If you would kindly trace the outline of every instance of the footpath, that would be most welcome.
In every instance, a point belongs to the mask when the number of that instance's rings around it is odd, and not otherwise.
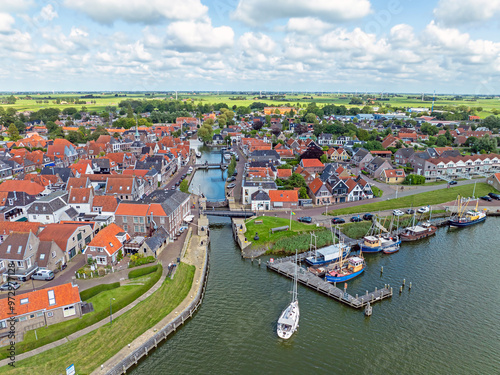
[[[109,372],[124,359],[132,355],[138,349],[142,347],[145,343],[156,335],[158,331],[175,321],[177,317],[195,301],[197,295],[203,287],[204,281],[202,278],[204,272],[204,268],[208,254],[208,238],[207,234],[208,220],[206,217],[200,217],[198,221],[198,233],[192,235],[189,244],[185,249],[181,255],[181,262],[192,265],[196,267],[192,285],[187,297],[169,314],[158,323],[138,337],[128,345],[123,348],[115,355],[90,374],[106,374]]]

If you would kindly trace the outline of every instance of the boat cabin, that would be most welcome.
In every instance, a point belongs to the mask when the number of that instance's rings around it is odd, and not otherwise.
[[[371,236],[367,236],[365,237],[364,238],[364,246],[370,248],[376,248],[381,246],[381,241],[379,237]]]
[[[361,270],[363,268],[364,260],[363,258],[357,257],[353,257],[349,259],[349,264],[348,268],[353,272],[357,272]]]

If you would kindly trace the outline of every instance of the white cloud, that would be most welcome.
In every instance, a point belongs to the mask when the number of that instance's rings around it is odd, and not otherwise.
[[[205,19],[208,8],[198,0],[150,0],[146,1],[140,0],[65,0],[64,4],[68,7],[84,13],[97,22],[105,24],[111,24],[117,20],[121,20],[132,23],[155,23],[162,19],[177,20],[186,20]]]
[[[9,14],[5,13],[0,13],[0,33],[10,32],[12,30],[12,26],[15,22],[14,18]]]
[[[234,34],[233,29],[227,26],[213,27],[210,22],[178,21],[170,24],[167,28],[166,36],[167,38],[167,46],[183,51],[196,50],[204,50],[208,51],[216,49],[224,49],[232,46],[234,42]]]
[[[500,12],[500,1],[496,0],[440,0],[433,13],[437,20],[446,25],[453,26],[476,22],[485,21],[497,16]]]
[[[33,0],[3,0],[1,1],[0,2],[0,12],[20,12],[25,11],[29,9],[29,7],[33,5]]]
[[[313,17],[301,17],[299,18],[290,18],[287,23],[286,28],[287,32],[295,32],[303,34],[308,34],[315,35],[324,33],[327,30],[332,28],[333,26],[330,24]]]
[[[238,43],[241,48],[249,52],[249,56],[254,51],[271,54],[271,53],[276,52],[277,45],[269,36],[261,33],[256,34],[252,32],[247,32],[240,37]]]
[[[88,37],[89,33],[79,28],[73,27],[72,28],[70,34],[70,38],[75,38]]]
[[[52,21],[53,19],[58,17],[58,13],[55,11],[54,7],[50,4],[49,4],[42,8],[42,9],[38,17],[40,19],[46,21]]]
[[[266,23],[276,19],[295,17],[315,17],[327,22],[343,22],[362,18],[371,12],[371,5],[369,0],[353,0],[349,1],[341,0],[275,0],[271,1],[267,0],[241,0],[232,16],[232,17],[252,26],[256,26],[262,23]]]

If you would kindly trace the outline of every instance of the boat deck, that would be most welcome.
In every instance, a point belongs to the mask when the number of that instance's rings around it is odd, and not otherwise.
[[[386,287],[379,289],[375,288],[373,292],[369,293],[369,292],[361,296],[356,295],[355,297],[347,293],[328,282],[297,265],[287,257],[282,259],[278,259],[273,262],[267,262],[267,267],[276,272],[289,278],[293,279],[295,272],[295,267],[299,268],[297,272],[298,282],[308,287],[349,306],[357,309],[381,300],[391,297],[393,293],[392,288]]]

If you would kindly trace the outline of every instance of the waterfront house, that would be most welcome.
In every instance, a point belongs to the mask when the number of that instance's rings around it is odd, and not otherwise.
[[[62,322],[82,316],[81,302],[79,290],[78,286],[70,283],[69,283],[25,293],[16,298],[17,301],[15,311],[17,337],[15,338],[19,339],[23,337],[22,333],[34,329]],[[5,342],[6,334],[10,329],[8,320],[12,317],[8,298],[0,299],[0,340],[0,346],[8,344]]]
[[[85,249],[84,252],[87,259],[92,259],[99,266],[105,266],[115,264],[117,261],[117,257],[121,250],[124,255],[123,246],[124,242],[130,239],[130,235],[126,233],[123,229],[116,224],[112,223],[98,232],[96,236],[92,239]]]
[[[332,203],[332,192],[328,189],[327,184],[318,177],[317,176],[308,186],[308,193],[309,197],[313,200],[313,204],[318,205],[328,205]]]
[[[271,208],[282,208],[295,209],[298,205],[298,190],[270,190],[268,194],[270,198],[271,204]]]

